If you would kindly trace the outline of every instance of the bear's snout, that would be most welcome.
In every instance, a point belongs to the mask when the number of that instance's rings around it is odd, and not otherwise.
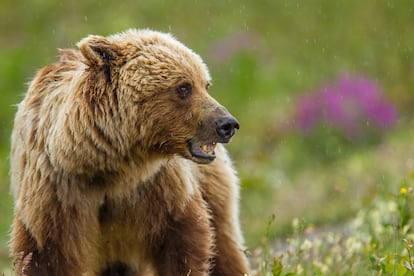
[[[216,157],[215,153],[216,143],[228,143],[232,137],[240,126],[238,121],[224,108],[220,107],[219,109],[215,109],[215,112],[219,112],[222,114],[216,114],[201,122],[198,125],[197,131],[193,137],[187,141],[192,160],[198,163],[207,164],[213,161]]]
[[[236,131],[237,128],[238,130],[240,126],[238,121],[233,116],[227,115],[216,119],[215,123],[216,131],[218,135],[222,140],[219,142],[225,143],[229,142],[229,141]]]

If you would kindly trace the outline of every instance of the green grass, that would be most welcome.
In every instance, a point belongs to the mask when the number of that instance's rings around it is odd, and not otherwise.
[[[204,57],[215,80],[210,92],[239,119],[242,127],[229,146],[242,180],[242,222],[248,246],[253,251],[264,244],[284,252],[284,257],[273,262],[273,251],[268,254],[268,266],[262,270],[269,274],[272,267],[281,273],[298,272],[299,264],[306,275],[321,275],[329,257],[341,256],[340,269],[335,272],[345,275],[384,274],[405,275],[390,270],[390,263],[405,260],[403,238],[412,234],[412,219],[404,223],[409,227],[406,234],[400,229],[390,233],[399,236],[391,242],[382,235],[378,235],[378,248],[364,244],[365,249],[349,255],[329,253],[334,249],[325,236],[332,232],[341,237],[343,230],[363,213],[368,215],[378,208],[378,202],[398,201],[401,181],[414,170],[413,121],[414,54],[412,28],[414,24],[414,5],[411,0],[345,1],[318,0],[240,1],[162,1],[86,1],[73,3],[57,1],[39,0],[19,2],[7,0],[0,2],[1,29],[0,50],[0,242],[0,272],[10,266],[6,246],[8,232],[12,219],[12,200],[9,194],[9,154],[10,136],[15,108],[26,89],[26,84],[38,69],[56,58],[58,48],[75,47],[76,42],[88,34],[109,34],[131,28],[149,28],[172,32],[182,41]],[[378,81],[387,97],[398,106],[401,116],[400,125],[379,143],[365,146],[331,149],[338,150],[333,159],[324,160],[322,150],[331,137],[326,137],[309,145],[303,142],[303,137],[284,133],[281,122],[290,114],[295,96],[318,87],[322,83],[329,82],[343,72],[362,73]],[[307,252],[293,251],[291,256],[284,250],[289,242],[297,241],[296,249],[305,243],[306,233],[293,232],[291,224],[295,217],[306,221],[305,230],[311,225],[320,232],[327,233],[317,236],[322,243],[317,250],[312,246]],[[250,38],[248,47],[230,54],[226,60],[215,60],[212,47],[226,38],[246,33]],[[357,231],[373,236],[368,223],[347,234],[346,239],[353,237],[358,242]],[[311,248],[320,259],[314,260],[308,254]],[[269,216],[275,214],[275,221],[268,227]],[[345,241],[338,245],[341,250],[347,246]]]
[[[288,163],[292,162],[296,166],[301,166],[296,163],[297,154],[288,144],[295,142],[289,141],[285,142],[283,146],[267,152],[266,156],[261,156],[249,162],[240,164],[244,187],[243,210],[242,214],[246,214],[247,219],[246,223],[247,227],[249,244],[256,244],[260,237],[264,233],[267,222],[264,218],[276,214],[276,225],[273,233],[282,236],[289,232],[291,220],[295,217],[304,218],[308,221],[317,225],[341,223],[344,219],[351,217],[359,210],[370,203],[378,197],[386,196],[398,189],[398,181],[413,170],[412,157],[413,147],[411,138],[414,132],[405,128],[398,130],[385,141],[376,147],[359,149],[342,158],[328,164],[307,164],[293,172]],[[263,217],[254,217],[255,213],[263,214]]]
[[[257,250],[252,258],[260,269],[257,273],[264,275],[280,276],[287,275],[412,275],[414,268],[414,234],[412,233],[414,204],[412,204],[413,196],[413,175],[412,173],[400,182],[400,188],[386,197],[379,197],[359,211],[352,218],[336,227],[325,227],[322,231],[303,220],[293,219],[291,235],[285,242],[271,245],[270,241],[266,240],[261,251]],[[274,221],[274,216],[268,223],[268,228]],[[267,229],[265,236],[269,237],[270,233]]]

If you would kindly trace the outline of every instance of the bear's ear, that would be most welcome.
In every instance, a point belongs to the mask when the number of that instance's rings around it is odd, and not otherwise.
[[[120,56],[119,48],[113,43],[106,39],[105,37],[93,35],[90,35],[80,41],[77,45],[80,50],[82,54],[88,61],[92,66],[99,67],[104,67],[111,66]]]

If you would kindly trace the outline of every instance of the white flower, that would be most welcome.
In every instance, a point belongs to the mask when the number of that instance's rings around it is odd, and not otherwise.
[[[347,250],[347,256],[349,257],[354,254],[360,252],[362,248],[362,242],[354,237],[349,237],[346,241],[345,245]]]
[[[309,251],[312,247],[312,242],[307,239],[305,239],[300,248],[301,250],[305,251]]]

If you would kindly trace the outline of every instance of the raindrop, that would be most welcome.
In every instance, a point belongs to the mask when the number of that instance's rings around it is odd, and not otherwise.
[[[88,18],[85,14],[84,19],[84,21],[87,22],[88,20]]]
[[[277,184],[277,186],[281,186],[282,184],[282,179],[278,179]]]
[[[285,98],[285,102],[288,103],[292,102],[291,101],[291,97],[290,96],[286,96]]]

